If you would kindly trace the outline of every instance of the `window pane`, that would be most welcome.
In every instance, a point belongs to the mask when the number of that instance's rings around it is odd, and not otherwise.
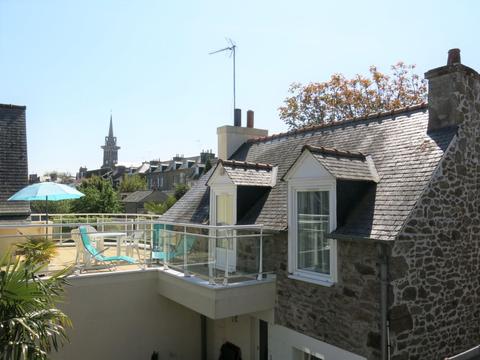
[[[233,225],[233,196],[229,194],[221,194],[216,196],[216,225]],[[227,234],[232,233],[225,230],[221,231],[219,229],[217,236],[218,236],[217,243],[217,247],[233,249],[233,242],[227,239],[221,237],[223,236],[227,236]]]
[[[330,274],[330,241],[325,237],[329,232],[329,191],[305,191],[303,192],[297,192],[297,212],[298,216],[297,221],[298,234],[297,249],[298,253],[297,266],[298,269],[311,271],[326,274]]]

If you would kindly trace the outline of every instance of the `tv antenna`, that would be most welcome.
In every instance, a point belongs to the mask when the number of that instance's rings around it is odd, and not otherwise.
[[[236,45],[230,38],[226,38],[227,42],[231,45],[226,47],[209,53],[209,55],[211,55],[222,52],[229,51],[230,51],[229,57],[230,56],[231,58],[233,54],[233,107],[235,110],[236,106],[236,79],[235,70],[236,66],[235,65]]]

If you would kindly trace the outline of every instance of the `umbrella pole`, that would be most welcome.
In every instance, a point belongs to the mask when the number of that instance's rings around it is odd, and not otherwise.
[[[48,240],[48,194],[46,197],[45,204],[46,220],[46,240]]]

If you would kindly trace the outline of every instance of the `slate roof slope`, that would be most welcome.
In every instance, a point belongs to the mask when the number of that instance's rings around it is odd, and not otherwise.
[[[343,228],[336,229],[338,233],[348,234],[382,240],[393,240],[405,221],[413,206],[428,183],[446,148],[455,135],[456,129],[448,128],[427,134],[428,113],[425,104],[416,107],[378,116],[352,120],[326,126],[320,126],[256,140],[243,144],[231,158],[235,160],[266,163],[278,165],[277,183],[261,201],[259,206],[255,205],[244,217],[251,223],[262,224],[267,228],[278,230],[285,230],[288,224],[287,217],[287,183],[280,180],[300,154],[304,145],[340,149],[347,151],[369,154],[372,158],[380,179],[377,185],[355,206]],[[194,222],[199,219],[208,219],[208,189],[203,180],[194,188],[165,215],[166,221]],[[243,219],[239,219],[238,223],[243,223]]]
[[[209,197],[210,191],[207,182],[215,168],[213,167],[206,173],[202,175],[194,186],[162,216],[161,220],[166,222],[189,223],[207,224],[209,220]]]
[[[168,196],[166,193],[156,190],[141,190],[130,193],[126,196],[122,201],[126,203],[134,203],[150,201],[165,201]]]
[[[140,191],[136,191],[129,194],[123,199],[123,202],[138,202],[140,201],[151,194],[154,191],[152,190],[138,190]]]
[[[235,185],[242,186],[249,186],[272,187],[275,183],[276,179],[272,178],[277,175],[272,164],[254,163],[239,161],[219,160],[217,167],[221,165],[230,179]]]
[[[6,201],[9,197],[19,190],[28,185],[27,143],[26,134],[26,117],[25,115],[26,107],[14,105],[0,104],[0,219],[7,219],[11,216],[27,217],[30,213],[30,207],[29,202],[23,201]]]
[[[369,181],[378,182],[379,178],[374,163],[370,156],[359,153],[346,152],[336,149],[330,149],[323,147],[317,147],[309,145],[305,145],[303,149],[311,152],[315,159],[321,163],[331,175],[337,179],[350,180]]]

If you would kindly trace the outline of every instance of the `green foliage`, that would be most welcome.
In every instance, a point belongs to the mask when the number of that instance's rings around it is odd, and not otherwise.
[[[174,195],[170,195],[164,202],[148,202],[144,204],[144,208],[150,213],[161,215],[165,213],[169,209],[189,190],[188,186],[184,185],[177,185]]]
[[[177,201],[178,200],[174,195],[170,195],[166,200],[164,203],[166,205],[167,209],[167,210],[173,206]]]
[[[82,182],[78,189],[78,190],[86,195],[84,197],[74,200],[72,204],[72,208],[73,212],[82,213],[117,213],[121,212],[122,208],[117,192],[113,188],[110,182],[99,177],[94,176],[86,179]]]
[[[388,111],[420,103],[426,101],[427,95],[427,89],[426,82],[414,73],[415,66],[399,62],[391,67],[391,74],[387,75],[378,71],[374,65],[369,68],[370,76],[357,75],[350,79],[341,74],[334,74],[328,81],[320,83],[316,82],[304,85],[299,83],[293,83],[289,89],[290,95],[284,101],[284,106],[279,108],[280,118],[292,129],[318,124],[326,124],[355,117],[364,116],[373,113]]]
[[[47,207],[49,214],[64,214],[72,212],[72,200],[62,200],[60,201],[47,201],[49,202],[41,201],[34,201],[30,202],[30,206],[33,213],[45,213]]]
[[[36,274],[40,267],[33,267],[18,259],[12,260],[11,254],[6,254],[0,262],[0,360],[22,360],[26,359],[43,360],[48,359],[48,355],[52,350],[57,351],[62,343],[68,340],[65,327],[71,327],[71,321],[63,312],[56,308],[56,304],[63,300],[64,286],[66,282],[65,278],[69,269],[62,270],[47,278],[40,279]]]
[[[124,175],[119,187],[118,190],[121,193],[138,191],[147,189],[147,184],[145,179],[138,174],[133,174],[135,175]]]
[[[32,266],[39,264],[48,263],[57,253],[57,248],[55,244],[51,241],[42,236],[38,238],[30,238],[25,242],[16,244],[17,250],[18,248],[17,254],[22,255],[27,266]]]
[[[207,173],[212,167],[212,166],[210,158],[207,158],[206,162],[205,163],[204,173]]]
[[[147,202],[144,204],[144,208],[150,213],[161,215],[165,213],[167,210],[166,204],[162,202]]]
[[[186,193],[189,189],[188,185],[184,184],[178,184],[175,186],[174,195],[175,199],[178,200]],[[168,199],[167,200],[168,202]]]

